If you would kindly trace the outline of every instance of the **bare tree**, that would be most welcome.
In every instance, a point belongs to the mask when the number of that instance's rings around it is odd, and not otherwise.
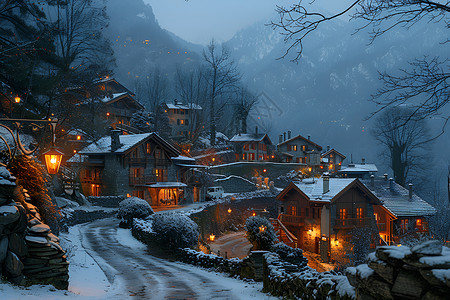
[[[377,117],[372,132],[373,136],[384,146],[386,156],[389,162],[389,165],[393,172],[395,181],[400,185],[405,186],[407,180],[411,173],[424,167],[422,164],[424,161],[425,151],[430,142],[428,131],[425,120],[410,120],[411,109],[404,107],[393,107],[386,110]]]
[[[155,115],[163,101],[167,99],[169,91],[169,85],[167,77],[162,74],[159,66],[156,66],[155,68],[147,72],[148,76],[140,77],[136,84],[137,88],[139,92],[139,98],[147,108],[150,111]]]
[[[207,88],[202,69],[200,67],[187,69],[177,66],[175,77],[175,88],[178,98],[190,108],[188,127],[189,136],[187,137],[191,143],[195,143],[200,135],[203,131],[203,124],[205,123],[205,119],[203,107],[207,96]]]
[[[287,7],[278,6],[277,10],[281,20],[272,23],[273,29],[281,29],[288,47],[286,53],[281,57],[285,57],[292,51],[296,52],[292,60],[298,62],[304,50],[304,42],[310,34],[320,28],[322,24],[346,15],[353,19],[363,20],[364,24],[355,31],[369,30],[371,42],[388,31],[398,27],[404,27],[408,28],[423,20],[430,22],[443,22],[445,27],[449,28],[450,3],[448,1],[410,0],[356,0],[341,8],[337,13],[329,14],[311,8],[312,3],[300,0],[297,4]],[[399,75],[392,75],[380,72],[380,78],[385,86],[372,96],[372,100],[381,107],[374,114],[388,107],[406,103],[413,106],[411,118],[422,118],[437,114],[449,103],[450,77],[450,63],[447,58],[443,59],[432,56],[421,58],[409,63],[409,67],[401,70]],[[445,127],[450,117],[448,115],[443,117]],[[444,43],[450,42],[448,38]]]
[[[211,145],[215,145],[216,135],[216,123],[217,119],[216,110],[216,103],[219,97],[223,95],[228,90],[235,87],[241,77],[233,61],[230,57],[228,49],[223,46],[218,46],[213,39],[203,53],[203,57],[205,62],[205,73],[204,77],[206,80],[208,88],[209,114],[210,130],[210,139]]]
[[[234,101],[234,112],[232,120],[233,124],[232,129],[236,131],[232,134],[239,133],[247,133],[247,121],[249,114],[251,110],[258,101],[258,97],[246,88],[242,87],[236,92],[236,98]]]

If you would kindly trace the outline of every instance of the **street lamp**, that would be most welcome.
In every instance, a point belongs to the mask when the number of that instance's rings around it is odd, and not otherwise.
[[[19,96],[16,96],[14,99],[15,103],[20,103],[21,99]]]
[[[57,150],[53,147],[51,149],[43,154],[45,159],[47,171],[50,174],[57,174],[60,166],[63,154],[63,153]]]

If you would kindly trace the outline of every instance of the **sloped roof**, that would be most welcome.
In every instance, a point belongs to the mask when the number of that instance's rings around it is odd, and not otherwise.
[[[105,96],[101,101],[106,104],[111,104],[116,102],[122,99],[126,98],[131,99],[134,104],[136,104],[137,107],[141,109],[144,109],[144,106],[137,101],[133,96],[133,95],[127,92],[123,92],[121,93],[117,93],[113,94],[109,97],[110,96]]]
[[[373,192],[382,202],[384,207],[397,217],[406,217],[429,216],[436,214],[436,209],[414,193],[413,194],[411,199],[409,199],[409,190],[392,181],[392,190],[390,187],[390,182],[381,178],[375,178],[373,186],[370,180],[362,180],[363,184]]]
[[[372,202],[379,205],[381,204],[380,200],[356,178],[329,178],[329,191],[323,194],[323,178],[307,178],[300,182],[292,182],[275,198],[280,201],[282,198],[289,190],[294,189],[298,192],[306,197],[309,201],[323,203],[332,203],[342,195],[346,191],[352,187],[356,186],[362,189],[370,198]]]
[[[283,142],[278,144],[277,146],[279,146],[292,141],[297,139],[301,139],[318,148],[320,152],[322,149],[323,148],[319,145],[311,141],[311,140],[304,137],[300,135],[298,135],[294,137]]]
[[[166,107],[169,109],[187,109],[185,110],[192,109],[196,109],[201,110],[202,108],[200,105],[192,103],[186,104],[178,104],[165,103]]]
[[[327,151],[322,154],[321,153],[321,157],[324,157],[332,153],[333,152],[338,155],[342,157],[344,160],[346,157],[346,156],[342,154],[333,148],[331,148],[331,149]]]
[[[111,154],[109,153],[121,154],[126,152],[131,149],[135,146],[144,141],[150,138],[153,138],[160,144],[175,155],[179,156],[180,152],[154,132],[150,133],[127,135],[121,135],[119,136],[121,147],[114,152],[111,152],[111,136],[107,136],[102,138],[97,141],[90,144],[78,152],[80,154]]]
[[[98,80],[96,80],[92,83],[96,84],[100,83],[104,83],[108,84],[109,83],[113,83],[117,85],[121,89],[133,96],[135,96],[135,94],[128,89],[123,85],[120,83],[114,78],[108,77],[103,78]]]
[[[230,139],[231,142],[252,142],[250,141],[260,142],[264,140],[266,137],[269,141],[271,145],[272,144],[267,134],[258,134],[250,133],[252,134],[244,133],[246,134],[242,133],[241,134],[237,134]]]
[[[339,170],[339,173],[352,173],[371,172],[378,172],[378,170],[375,164],[354,164],[352,163],[347,166],[341,168],[341,170]]]

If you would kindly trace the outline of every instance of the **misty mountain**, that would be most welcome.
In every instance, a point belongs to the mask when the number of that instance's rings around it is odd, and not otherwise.
[[[117,67],[115,70],[115,77],[133,90],[135,79],[147,75],[157,67],[169,78],[173,77],[173,73],[177,64],[189,64],[190,62],[198,60],[198,55],[189,48],[190,44],[182,41],[173,34],[161,28],[156,19],[151,6],[146,4],[141,0],[108,0],[107,13],[110,18],[110,24],[107,30],[107,34],[113,45],[117,62]]]
[[[278,143],[278,135],[287,130],[292,130],[294,134],[311,135],[311,139],[324,147],[329,144],[350,157],[351,153],[356,154],[355,159],[360,160],[362,155],[372,161],[376,159],[375,143],[370,135],[371,120],[363,121],[377,108],[368,100],[380,85],[378,78],[378,71],[396,72],[398,68],[407,67],[406,63],[416,57],[421,57],[425,54],[435,55],[440,53],[446,58],[445,47],[439,44],[445,39],[444,30],[437,24],[418,24],[408,30],[401,28],[389,32],[369,45],[369,35],[364,32],[353,34],[356,27],[363,24],[339,20],[334,22],[324,24],[304,42],[304,55],[298,64],[290,61],[295,55],[294,51],[283,59],[279,59],[285,52],[288,46],[284,42],[283,37],[269,26],[265,26],[268,22],[257,24],[241,31],[226,43],[244,74],[244,78],[249,88],[257,93],[263,92],[277,105],[270,115],[266,112],[267,101],[260,102],[252,113],[254,124],[269,132],[274,143]]]

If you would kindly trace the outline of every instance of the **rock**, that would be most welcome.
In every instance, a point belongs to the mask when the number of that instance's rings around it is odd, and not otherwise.
[[[394,267],[391,265],[384,262],[377,260],[379,261],[369,261],[368,266],[372,269],[382,278],[388,282],[392,284],[394,283]]]
[[[420,273],[425,280],[432,285],[440,285],[445,286],[445,281],[443,281],[438,278],[434,275],[433,270],[429,269],[420,269]]]
[[[30,228],[29,229],[30,232],[39,234],[48,233],[50,230],[49,226],[45,224],[39,224],[35,225]]]
[[[33,218],[28,222],[29,226],[33,226],[35,225],[42,224],[42,222],[36,218]]]
[[[443,290],[436,289],[432,289],[425,293],[425,295],[420,299],[425,300],[439,300],[448,299],[449,295],[448,292],[443,291]]]
[[[411,248],[411,252],[415,254],[426,256],[435,256],[440,255],[442,254],[442,250],[443,248],[441,242],[437,240],[432,240],[416,245]]]
[[[18,285],[25,285],[25,279],[24,275],[20,274],[20,275],[14,277],[10,277],[8,278],[11,283]]]
[[[399,267],[404,264],[402,260],[406,255],[410,254],[410,250],[406,251],[405,247],[404,246],[400,247],[390,246],[381,246],[383,247],[378,247],[376,250],[376,256],[378,259],[388,263],[394,266],[395,267]]]
[[[3,205],[8,203],[9,201],[10,203],[10,199],[4,196],[5,195],[0,195],[0,205]]]
[[[8,248],[8,237],[6,236],[2,236],[4,237],[0,237],[0,266],[5,259],[7,254]]]
[[[10,224],[14,222],[19,219],[20,215],[20,213],[17,207],[13,205],[3,205],[5,206],[0,206],[0,224],[4,224],[5,225]]]
[[[17,221],[14,222],[9,225],[8,225],[10,232],[17,233],[24,233],[27,227],[27,219],[28,219],[24,208],[20,205],[16,205],[20,215]]]
[[[9,273],[11,277],[15,277],[21,275],[22,271],[24,267],[23,263],[20,260],[15,254],[9,251],[8,251],[4,264],[5,270]]]
[[[10,235],[9,240],[9,247],[10,251],[11,251],[20,257],[26,256],[28,252],[28,248],[22,236],[21,236],[16,233],[14,233]]]
[[[27,235],[25,238],[26,241],[34,243],[43,244],[48,244],[48,239],[45,237],[37,236],[33,236]]]
[[[60,240],[59,237],[58,237],[52,233],[51,233],[49,234],[48,235],[48,236],[52,242],[59,243]]]
[[[392,288],[392,294],[395,296],[402,297],[406,298],[419,299],[423,291],[427,288],[428,284],[417,272],[407,271],[401,270],[396,279]]]

